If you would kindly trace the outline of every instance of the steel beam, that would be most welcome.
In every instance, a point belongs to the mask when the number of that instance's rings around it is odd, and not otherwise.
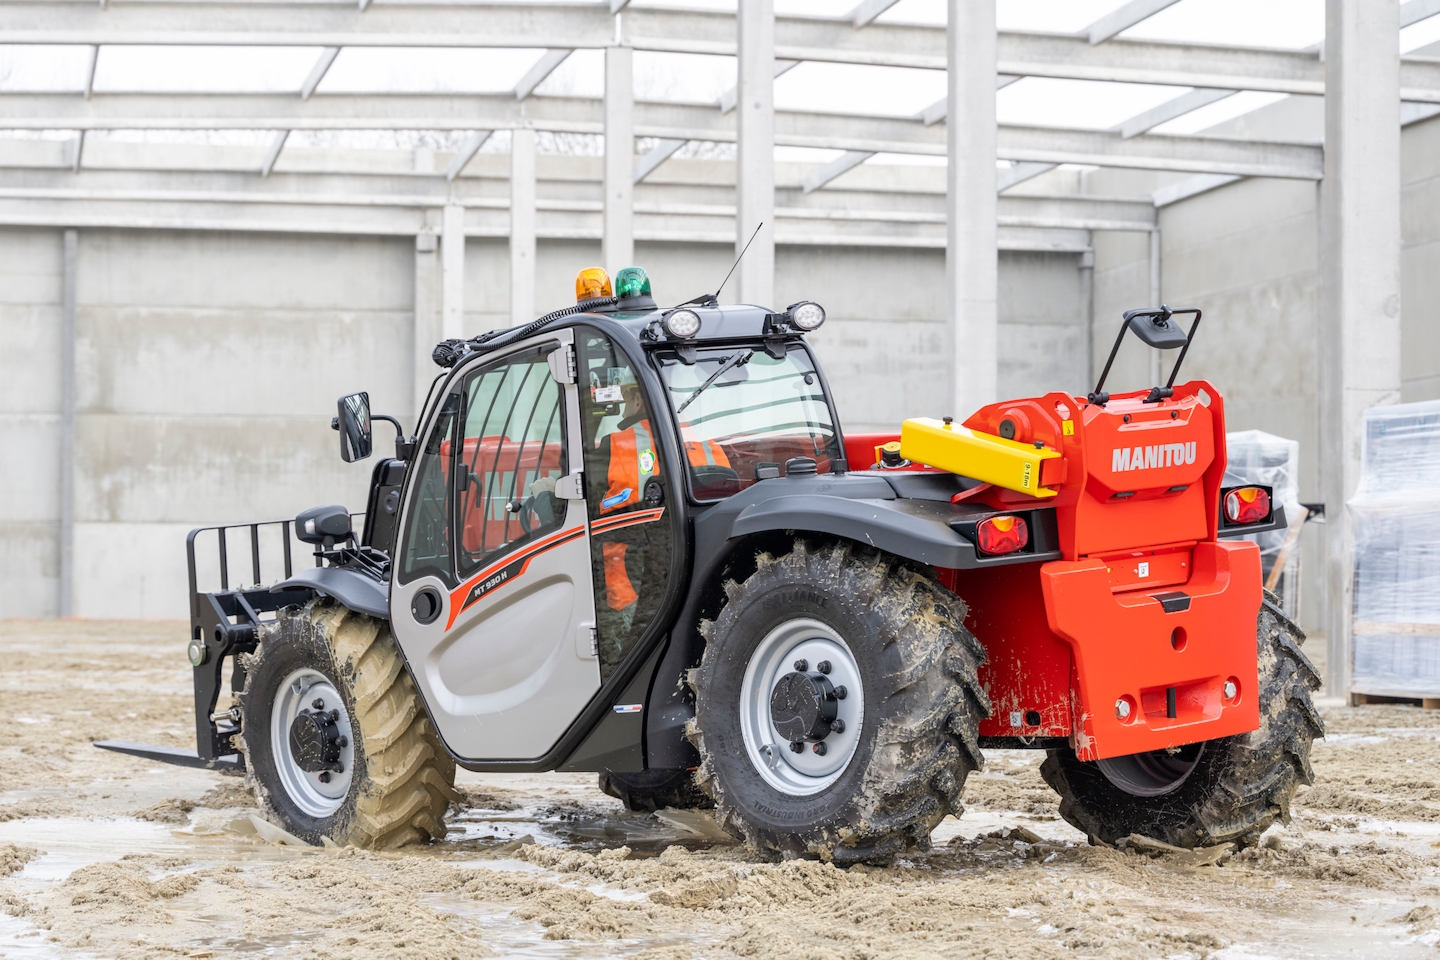
[[[545,80],[573,53],[573,49],[551,49],[546,51],[517,83],[514,92],[517,100],[524,100]]]
[[[995,4],[970,0],[948,0],[947,90],[950,118],[946,126],[948,154],[946,211],[947,215],[946,279],[952,365],[952,415],[960,418],[996,399],[998,376],[998,287],[996,167],[995,26]]]
[[[1325,575],[1326,586],[1327,692],[1333,696],[1349,694],[1352,664],[1353,533],[1345,505],[1359,483],[1364,411],[1374,406],[1397,403],[1401,397],[1401,149],[1398,87],[1402,81],[1395,37],[1399,21],[1398,0],[1326,0],[1326,175],[1321,190],[1321,241],[1318,411],[1321,489],[1328,511]]]
[[[769,307],[774,298],[775,204],[775,151],[777,118],[774,104],[775,46],[775,21],[773,0],[739,0],[736,20],[738,59],[738,99],[735,122],[737,134],[737,216],[734,234],[737,256],[754,235],[753,245],[736,268],[738,300]]]
[[[1120,7],[1089,25],[1083,32],[1088,38],[1090,44],[1095,45],[1103,42],[1175,4],[1179,0],[1131,0]]]

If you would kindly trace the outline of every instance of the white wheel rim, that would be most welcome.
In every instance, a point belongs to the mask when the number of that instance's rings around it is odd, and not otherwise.
[[[864,719],[863,681],[855,657],[842,637],[831,627],[814,619],[798,619],[782,623],[763,638],[750,658],[742,684],[740,702],[742,735],[751,764],[769,786],[790,796],[806,796],[820,792],[838,780],[848,766],[858,746]],[[844,731],[828,735],[822,742],[827,746],[825,756],[818,755],[807,742],[802,753],[794,753],[775,727],[770,712],[771,695],[779,678],[793,671],[794,661],[804,658],[812,668],[822,661],[829,661],[832,669],[826,678],[837,687],[845,686],[847,696],[837,702],[837,719],[844,722]]]
[[[281,784],[289,798],[307,815],[319,819],[332,815],[342,804],[350,789],[354,763],[354,733],[343,698],[334,684],[317,670],[305,668],[290,673],[280,685],[272,709],[271,736],[272,754]],[[294,755],[290,740],[291,726],[302,709],[309,709],[316,698],[324,700],[324,710],[338,710],[340,715],[336,723],[338,732],[347,742],[340,750],[339,763],[344,767],[341,773],[329,772],[329,782],[321,782],[319,772],[309,773],[300,767]]]

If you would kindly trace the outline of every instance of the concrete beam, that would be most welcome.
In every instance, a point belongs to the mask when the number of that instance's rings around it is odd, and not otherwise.
[[[1006,169],[996,171],[997,191],[1001,192],[1056,168],[1058,164],[1028,162],[1013,163]]]
[[[1365,409],[1399,402],[1401,382],[1401,154],[1398,89],[1402,81],[1395,37],[1399,22],[1398,0],[1326,0],[1326,169],[1321,191],[1321,287],[1318,337],[1319,387],[1317,391],[1321,487],[1327,510],[1326,589],[1327,693],[1348,695],[1352,668],[1351,624],[1354,538],[1345,504],[1358,485]]]
[[[738,256],[754,235],[753,244],[736,269],[738,300],[768,307],[773,305],[774,294],[775,208],[775,176],[776,114],[774,105],[775,47],[774,0],[738,0],[737,39],[738,102],[736,109],[737,152],[736,179],[737,215],[734,237]]]
[[[1131,0],[1115,10],[1094,22],[1082,31],[1088,38],[1090,44],[1095,45],[1103,42],[1175,4],[1179,0]]]
[[[75,616],[75,428],[77,391],[76,368],[76,332],[78,237],[76,229],[66,229],[63,235],[63,261],[60,374],[61,409],[60,413],[59,574],[58,612],[61,617]]]
[[[262,178],[269,177],[291,131],[287,128],[277,131],[262,161],[260,172]]]
[[[517,83],[514,92],[517,100],[524,100],[567,59],[574,50],[568,49],[551,49],[546,51]]]
[[[510,317],[512,325],[527,323],[535,318],[534,300],[536,285],[536,172],[535,133],[530,130],[516,130],[512,136],[510,179],[509,257]]]
[[[465,167],[492,135],[494,131],[483,130],[473,133],[453,155],[445,170],[445,177],[447,181],[453,181],[458,177]]]
[[[900,0],[863,0],[860,4],[853,9],[849,16],[856,28],[865,26],[872,22],[880,15],[895,5]]]
[[[85,99],[90,99],[93,93],[93,88],[95,75],[98,62],[99,46],[91,46],[85,73],[84,94]]]
[[[314,92],[340,53],[340,47],[328,47],[323,49],[309,73],[301,85],[300,94],[302,100],[308,100]]]
[[[1122,138],[1129,139],[1149,131],[1154,128],[1204,107],[1234,95],[1235,91],[1208,89],[1195,89],[1130,118],[1111,128],[1121,134]]]
[[[947,124],[947,234],[946,281],[951,340],[953,406],[949,415],[962,419],[980,407],[997,399],[998,365],[998,242],[995,156],[997,152],[995,79],[995,5],[988,2],[976,3],[971,0],[947,0],[947,96],[951,119]]]
[[[72,173],[78,173],[81,167],[87,131],[81,129],[76,137],[66,142],[68,164]]]
[[[464,282],[465,268],[465,208],[457,203],[443,206],[441,240],[442,272],[442,339],[459,338],[466,336],[465,323]]]
[[[416,129],[513,129],[519,126],[575,133],[603,133],[603,102],[594,98],[533,97],[522,106],[507,94],[434,97],[406,95],[317,95],[307,102],[283,95],[197,96],[109,95],[88,102],[68,94],[0,94],[0,127],[36,129]],[[1006,125],[999,127],[999,159],[1319,180],[1322,172],[1322,149],[1316,145],[1253,142],[1211,137],[1144,135],[1126,140],[1116,132]],[[777,111],[772,114],[775,145],[944,156],[945,131],[911,118]],[[703,105],[671,103],[636,103],[635,136],[734,142],[736,122]]]
[[[633,203],[634,141],[633,52],[629,47],[613,46],[605,50],[604,148],[603,174],[604,218],[604,233],[602,241],[602,261],[612,273],[632,264],[634,259],[634,220]]]
[[[737,87],[732,87],[723,93],[718,103],[719,108],[722,114],[727,114],[735,110],[737,99]],[[776,60],[774,66],[774,77],[779,77],[800,64],[799,60]]]
[[[1157,208],[1167,206],[1241,179],[1236,176],[1216,174],[1198,174],[1152,192],[1152,199]]]
[[[646,155],[635,161],[632,175],[634,184],[641,182],[661,164],[684,146],[687,141],[680,139],[661,139]]]
[[[443,339],[441,295],[441,271],[439,261],[439,239],[435,233],[429,230],[416,234],[414,270],[414,312],[412,374],[412,421],[414,432],[418,433],[418,419],[424,408],[424,402],[437,369],[432,360],[433,347]]]
[[[801,184],[803,193],[808,194],[824,186],[832,180],[865,162],[876,154],[862,151],[847,151],[839,157],[813,171],[805,177]]]
[[[948,99],[943,97],[922,110],[919,117],[926,126],[930,126],[945,119],[948,111]],[[1002,89],[1024,78],[1017,76],[1002,75],[996,76],[996,91]]]
[[[1422,21],[1440,13],[1440,0],[1409,0],[1400,5],[1399,12],[1399,25],[1401,29]]]

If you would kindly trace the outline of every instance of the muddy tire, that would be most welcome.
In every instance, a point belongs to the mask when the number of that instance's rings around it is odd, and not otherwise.
[[[977,725],[989,713],[989,702],[975,675],[985,651],[963,625],[964,602],[908,563],[852,543],[813,543],[798,539],[788,556],[759,555],[757,569],[744,583],[726,582],[727,602],[716,621],[701,624],[707,646],[700,666],[690,674],[698,711],[689,733],[702,758],[696,782],[715,800],[719,825],[762,853],[815,857],[841,863],[885,863],[909,848],[928,849],[930,833],[947,814],[960,815],[964,781],[982,764]],[[788,711],[794,704],[787,691],[818,691],[808,704],[825,704],[824,683],[833,685],[840,730],[825,734],[823,712],[813,728],[820,736],[797,741]]]
[[[247,777],[261,806],[277,824],[309,843],[333,842],[386,850],[445,836],[444,816],[450,803],[460,799],[453,787],[455,764],[438,739],[386,623],[322,599],[282,611],[274,623],[262,627],[257,651],[247,658],[245,684],[239,695],[242,733],[239,739],[247,761]]]
[[[713,807],[715,802],[697,785],[693,770],[674,770],[659,769],[628,773],[605,772],[599,775],[599,787],[602,792],[621,801],[628,810],[636,812],[653,812],[667,808],[682,809],[700,809]]]
[[[1130,764],[1107,776],[1098,763],[1078,761],[1072,749],[1050,750],[1040,770],[1045,780],[1060,794],[1060,815],[1098,843],[1112,844],[1133,833],[1189,848],[1234,841],[1242,846],[1253,845],[1275,821],[1289,822],[1291,797],[1298,785],[1314,783],[1309,757],[1313,740],[1324,735],[1323,723],[1312,702],[1311,691],[1319,688],[1322,678],[1300,648],[1305,634],[1280,609],[1274,596],[1267,592],[1257,619],[1260,727],[1255,731],[1186,748],[1178,756],[1168,757],[1162,752],[1118,759]],[[1164,770],[1166,764],[1180,780],[1167,791],[1162,780],[1145,781],[1144,771]],[[1145,791],[1148,782],[1153,795],[1137,796],[1135,790]],[[1125,769],[1141,772],[1127,779]]]

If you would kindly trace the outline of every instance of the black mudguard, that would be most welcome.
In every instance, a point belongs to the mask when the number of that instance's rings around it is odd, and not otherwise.
[[[271,588],[272,592],[297,589],[309,589],[335,600],[349,609],[380,619],[389,620],[388,586],[363,573],[339,567],[315,567],[303,569],[290,578],[276,584]]]

